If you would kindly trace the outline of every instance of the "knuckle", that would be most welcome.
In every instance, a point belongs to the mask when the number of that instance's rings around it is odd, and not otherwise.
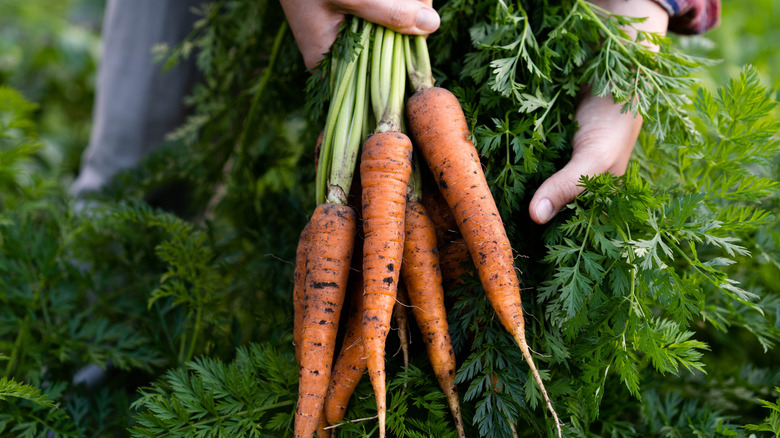
[[[387,24],[391,27],[398,29],[404,29],[414,27],[416,24],[416,14],[414,9],[406,2],[395,2],[388,12],[389,12]]]

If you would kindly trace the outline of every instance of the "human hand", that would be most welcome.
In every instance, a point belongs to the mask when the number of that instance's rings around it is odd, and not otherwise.
[[[575,121],[579,124],[572,140],[572,157],[568,164],[541,184],[528,206],[530,217],[535,223],[543,224],[549,221],[560,209],[573,200],[582,192],[583,188],[578,186],[581,176],[591,176],[607,172],[619,176],[625,172],[632,150],[642,126],[642,118],[638,114],[635,118],[631,113],[621,113],[621,104],[615,103],[611,95],[600,97],[594,96],[586,89],[585,96],[580,102],[575,114]],[[635,24],[635,28],[645,31],[664,34],[668,25],[668,13],[653,0],[590,0],[595,4],[615,14],[627,16],[648,17],[644,22]],[[630,33],[636,34],[632,29],[626,29]],[[654,50],[658,49],[650,46]]]
[[[339,27],[347,14],[352,14],[401,33],[413,35],[427,35],[438,29],[440,22],[439,14],[431,7],[433,0],[281,0],[281,4],[307,68],[311,69],[324,57],[337,37]]]
[[[584,190],[578,184],[582,175],[590,176],[608,172],[621,176],[625,171],[634,145],[638,137],[642,124],[642,118],[639,114],[635,117],[630,113],[621,113],[621,106],[614,103],[611,96],[601,97],[591,95],[589,90],[587,96],[582,99],[574,116],[579,126],[572,140],[572,157],[565,166],[541,184],[529,205],[530,218],[536,223],[543,224],[550,220],[561,208],[576,198]]]

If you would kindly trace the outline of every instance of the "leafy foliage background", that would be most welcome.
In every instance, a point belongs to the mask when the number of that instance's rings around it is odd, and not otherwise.
[[[521,266],[530,342],[570,436],[779,436],[780,359],[776,346],[780,331],[777,127],[780,120],[774,103],[780,65],[777,4],[769,0],[724,4],[723,25],[702,37],[672,37],[659,64],[635,47],[596,51],[594,41],[621,35],[582,1],[516,3],[454,0],[435,5],[443,17],[442,29],[430,39],[438,83],[455,91],[463,102]],[[0,0],[0,319],[0,436],[287,436],[295,404],[297,370],[291,352],[291,267],[298,235],[313,205],[313,147],[321,122],[307,104],[305,72],[276,2],[228,0],[204,3],[190,43],[165,51],[169,61],[194,55],[205,77],[188,99],[193,116],[169,137],[168,145],[96,196],[90,214],[75,214],[65,194],[88,136],[103,1]],[[552,429],[522,360],[473,279],[449,294],[457,303],[449,313],[459,361],[459,386],[470,434],[484,436],[542,436]],[[647,126],[625,178],[597,177],[584,182],[588,191],[550,226],[538,227],[527,218],[527,203],[535,187],[565,161],[577,90],[585,83],[628,99],[626,74],[636,62],[654,66],[655,84],[639,91]],[[393,437],[455,436],[443,400],[419,342],[412,344],[412,366],[404,370],[398,357],[389,358]],[[94,389],[72,383],[73,374],[89,363],[108,368],[107,379]],[[349,419],[366,419],[374,414],[369,384],[363,381],[353,401]],[[340,436],[371,436],[377,425],[369,419],[339,426]],[[723,61],[700,69],[694,55]],[[189,200],[183,208],[164,193]]]

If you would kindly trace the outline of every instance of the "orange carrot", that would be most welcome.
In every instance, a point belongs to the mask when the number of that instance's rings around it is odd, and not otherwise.
[[[461,283],[461,276],[469,271],[469,264],[467,264],[471,259],[466,243],[462,237],[460,237],[439,248],[439,258],[442,276],[442,280],[445,290],[449,289]]]
[[[293,333],[293,343],[295,347],[295,353],[296,361],[300,366],[301,334],[302,334],[304,306],[304,288],[306,276],[306,268],[307,256],[311,238],[311,222],[308,221],[301,233],[298,243],[296,254],[296,258],[294,274],[293,302],[294,308]]]
[[[302,323],[298,402],[294,422],[294,437],[299,438],[311,438],[317,429],[322,417],[325,396],[329,384],[339,319],[350,269],[356,225],[355,214],[351,207],[338,204],[319,204],[311,219],[311,240],[308,252],[303,303],[304,314]]]
[[[476,149],[468,138],[468,125],[457,98],[447,90],[436,87],[419,89],[407,102],[408,125],[410,133],[423,155],[453,213],[476,266],[482,284],[487,296],[504,327],[512,334],[529,366],[555,422],[558,433],[562,437],[561,425],[533,360],[526,340],[519,282],[513,261],[513,253],[497,208],[486,181]]]
[[[440,386],[446,397],[460,437],[465,437],[460,411],[457,389],[455,383],[456,363],[449,332],[444,301],[444,295],[436,245],[436,235],[434,225],[421,203],[414,197],[407,201],[405,224],[404,262],[401,268],[401,274],[406,286],[413,314],[422,334],[430,362]]]
[[[437,239],[437,246],[441,248],[453,240],[460,238],[460,233],[451,210],[449,206],[432,180],[432,176],[426,175],[429,178],[423,178],[421,202],[426,210],[435,227]]]
[[[350,279],[350,292],[351,296],[349,311],[345,333],[341,350],[339,355],[335,362],[332,372],[325,403],[324,415],[328,423],[332,425],[342,421],[346,413],[346,408],[350,398],[354,392],[366,368],[366,360],[362,336],[363,296],[363,284],[362,273],[355,271]]]
[[[394,319],[397,325],[400,345],[403,356],[404,369],[409,367],[409,344],[408,317],[407,306],[409,306],[409,300],[403,282],[398,285],[396,301],[393,311]]]
[[[408,137],[398,132],[389,131],[370,136],[364,144],[360,166],[360,176],[363,188],[362,205],[364,236],[363,265],[364,289],[364,308],[362,331],[367,358],[367,366],[377,402],[380,437],[385,437],[386,396],[385,347],[395,300],[403,250],[404,220],[407,186],[411,172],[412,145]]]
[[[323,408],[323,412],[320,414],[316,431],[315,431],[317,438],[330,438],[332,432],[327,428],[329,425],[325,417],[324,412],[324,406]]]

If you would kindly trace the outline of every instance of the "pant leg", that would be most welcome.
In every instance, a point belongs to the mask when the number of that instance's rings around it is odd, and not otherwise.
[[[204,0],[109,0],[105,12],[102,34],[102,54],[98,73],[92,129],[88,146],[83,154],[80,173],[69,191],[77,197],[105,186],[118,171],[138,165],[143,157],[161,144],[165,135],[184,121],[186,114],[183,99],[189,91],[197,73],[193,60],[188,60],[165,72],[162,71],[162,62],[154,62],[153,47],[158,44],[177,45],[192,29],[192,25],[198,17],[189,10]]]

